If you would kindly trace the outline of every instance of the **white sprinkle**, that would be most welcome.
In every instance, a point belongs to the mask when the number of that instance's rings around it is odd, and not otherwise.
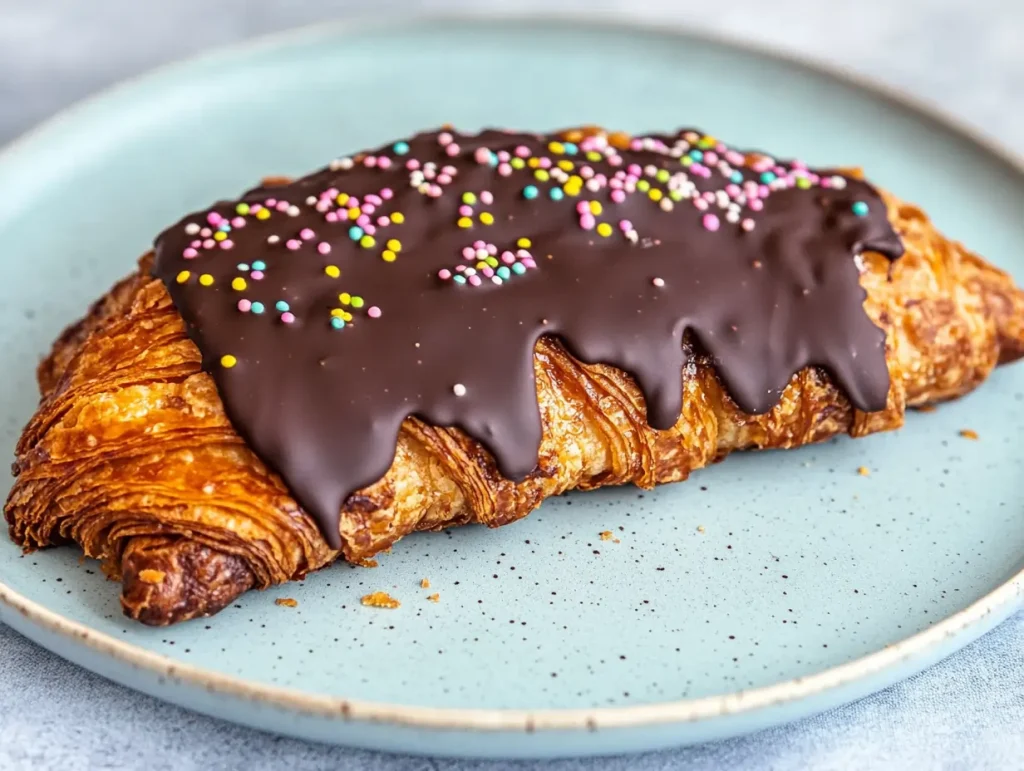
[[[316,197],[311,195],[306,198],[305,203],[310,206],[316,205],[318,200]]]
[[[337,166],[338,168],[347,170],[353,168],[354,162],[352,158],[348,157],[344,157],[337,160]]]
[[[748,218],[741,221],[741,226],[743,230],[748,232],[753,230],[755,226],[755,223],[752,219]]]
[[[280,242],[280,235],[272,234],[267,239],[268,244],[276,244]]]
[[[841,190],[846,188],[847,184],[846,179],[842,177],[837,175],[832,177],[832,181],[831,183],[834,188]]]
[[[649,163],[644,169],[644,173],[648,176],[653,177],[657,175],[658,169],[655,165]]]
[[[664,287],[665,283],[664,279],[660,277],[656,277],[652,280],[652,284],[656,287]]]
[[[457,397],[461,397],[466,395],[467,391],[466,387],[462,383],[458,383],[453,386],[453,392]]]
[[[189,235],[194,235],[200,232],[200,226],[195,223],[188,223],[185,227],[185,233]]]
[[[725,216],[726,221],[734,224],[740,221],[740,217],[739,212],[734,210],[730,210]]]
[[[662,198],[659,203],[660,208],[664,211],[671,211],[674,207],[673,201],[669,198]]]
[[[585,185],[588,190],[592,192],[598,192],[601,188],[601,184],[596,178],[592,178],[587,181]]]

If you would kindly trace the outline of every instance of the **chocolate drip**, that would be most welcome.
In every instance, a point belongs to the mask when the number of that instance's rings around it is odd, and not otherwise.
[[[581,361],[607,363],[633,374],[645,396],[651,427],[669,429],[681,414],[681,372],[691,354],[684,333],[711,358],[731,397],[748,413],[771,410],[793,374],[808,365],[823,367],[861,411],[883,409],[889,386],[883,334],[867,317],[854,256],[867,249],[895,258],[903,252],[878,193],[867,183],[758,154],[741,154],[696,131],[611,142],[603,135],[575,139],[486,131],[475,136],[429,133],[348,159],[285,186],[260,188],[183,220],[159,236],[154,273],[164,281],[218,387],[232,423],[257,454],[282,477],[299,503],[318,520],[329,543],[339,547],[338,512],[349,494],[382,478],[392,462],[401,421],[413,414],[436,426],[458,426],[487,447],[505,476],[520,480],[535,467],[541,434],[533,371],[533,348],[541,335],[557,335]]]

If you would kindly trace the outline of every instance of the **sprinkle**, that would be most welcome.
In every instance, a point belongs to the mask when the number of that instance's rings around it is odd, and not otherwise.
[[[456,383],[453,387],[453,392],[457,397],[461,397],[467,394],[467,390],[466,386],[460,383]]]
[[[289,305],[285,300],[280,300],[275,303],[275,309],[280,312],[287,312],[291,309]]]
[[[494,223],[494,216],[489,212],[482,212],[479,218],[482,223],[486,225],[490,225]]]
[[[238,291],[242,291],[246,289],[247,285],[245,279],[240,277],[235,277],[232,281],[231,285],[234,290]]]
[[[396,143],[392,146],[392,150],[398,155],[404,155],[408,153],[410,149],[408,143],[401,141]]]
[[[597,226],[597,233],[603,237],[608,237],[612,235],[613,229],[611,225],[607,223],[602,223]]]
[[[652,279],[652,284],[656,287],[664,287],[665,283],[664,279],[660,277],[656,277]]]
[[[532,243],[530,239],[524,237],[517,240],[516,244],[519,248],[524,249],[528,249],[532,247]]]
[[[549,192],[549,196],[552,200],[557,201],[562,200],[564,196],[563,190],[559,188],[552,188]]]
[[[397,255],[394,250],[389,249],[384,249],[381,254],[381,258],[386,262],[393,262],[397,259]]]
[[[350,238],[354,241],[359,241],[364,234],[364,230],[357,225],[353,225],[348,232]]]
[[[744,231],[749,232],[753,230],[755,226],[755,221],[749,218],[745,218],[740,222],[741,227]]]
[[[270,218],[271,214],[269,209],[264,208],[259,210],[256,214],[257,220],[266,220]]]
[[[471,228],[473,223],[471,218],[465,216],[461,216],[457,221],[458,227],[465,229]]]
[[[265,307],[263,303],[257,301],[253,301],[251,305],[251,312],[258,315],[264,313]]]
[[[304,240],[308,240],[313,238],[315,234],[311,229],[307,227],[302,229],[299,234],[300,238]]]
[[[539,191],[537,187],[533,185],[527,185],[522,192],[524,198],[531,200],[537,197],[539,193]]]
[[[324,270],[325,274],[332,278],[337,278],[341,276],[341,272],[337,265],[331,265],[325,266]]]
[[[252,263],[252,269],[256,271],[262,271],[266,269],[266,265],[264,261],[260,260],[257,260]]]
[[[702,219],[702,223],[705,228],[710,231],[717,231],[720,226],[720,221],[717,215],[710,213],[706,213]]]
[[[869,207],[867,203],[862,201],[858,201],[853,204],[851,208],[853,212],[856,216],[861,217],[867,216],[869,212]]]
[[[237,306],[238,310],[242,312],[248,312],[251,310],[252,304],[248,299],[242,299],[238,300]]]
[[[192,247],[188,247],[183,252],[183,257],[186,259],[193,259],[198,256],[198,251]]]
[[[351,303],[351,296],[349,292],[344,292],[339,294],[339,301],[343,304],[347,305]]]
[[[294,251],[297,250],[301,247],[302,243],[299,239],[289,239],[286,243],[286,247],[290,250]]]
[[[376,245],[376,242],[372,235],[364,235],[359,242],[361,247],[369,249]]]
[[[350,301],[352,306],[353,307],[358,309],[363,307],[364,301],[362,297],[358,296],[352,296]]]
[[[281,318],[282,323],[292,324],[295,320],[295,316],[291,312],[287,312],[282,313]]]
[[[331,252],[331,247],[329,243],[325,242],[320,242],[317,247],[318,252],[322,255],[325,255]]]
[[[207,287],[213,285],[214,281],[214,278],[211,274],[205,273],[199,276],[199,280],[200,284]]]
[[[237,358],[230,354],[226,354],[221,357],[220,362],[223,367],[229,369],[234,367],[237,363]]]
[[[331,328],[338,329],[342,329],[346,326],[346,322],[341,318],[335,316],[330,319]]]
[[[371,318],[380,318],[382,314],[381,309],[377,306],[372,306],[367,309],[367,315]]]
[[[200,231],[200,226],[196,223],[188,223],[185,227],[185,233],[189,235],[197,235]]]
[[[182,284],[188,281],[191,274],[189,270],[182,270],[177,274],[176,279],[177,283]]]

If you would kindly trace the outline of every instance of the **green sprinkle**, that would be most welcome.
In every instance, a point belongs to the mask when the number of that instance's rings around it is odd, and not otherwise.
[[[358,296],[353,296],[350,301],[352,308],[360,308],[364,306],[364,301],[362,297]]]
[[[477,199],[475,195],[471,192],[465,192],[462,197],[462,201],[466,204],[471,205],[475,204]]]
[[[668,171],[664,169],[660,169],[656,175],[656,179],[660,182],[665,183],[670,179],[670,175]]]
[[[797,187],[801,189],[808,189],[812,186],[810,180],[804,177],[799,177],[796,181]]]
[[[488,256],[485,261],[488,266],[492,268],[498,267],[499,263],[498,259],[493,256]]]
[[[636,188],[642,192],[647,192],[650,188],[650,183],[646,180],[641,180],[636,183]]]
[[[236,207],[236,212],[240,215],[247,215],[250,211],[250,206],[246,203],[239,203]]]

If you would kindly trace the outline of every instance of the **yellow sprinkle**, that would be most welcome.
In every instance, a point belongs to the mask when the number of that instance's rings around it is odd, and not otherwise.
[[[533,173],[537,180],[544,182],[548,181],[550,178],[549,172],[543,169],[539,169]]]
[[[373,236],[365,235],[360,238],[359,244],[364,248],[371,248],[375,246],[376,242]]]
[[[586,155],[587,159],[593,162],[599,161],[602,159],[602,155],[598,152],[594,151],[589,151]]]
[[[565,150],[564,146],[561,142],[553,141],[549,144],[548,148],[551,152],[559,155],[564,154]]]
[[[338,278],[341,274],[340,269],[335,265],[329,265],[324,268],[325,274],[332,278]]]
[[[520,170],[524,168],[526,164],[522,158],[516,157],[511,159],[510,164],[514,169]]]
[[[269,210],[265,208],[263,208],[258,211],[256,215],[257,219],[261,220],[265,220],[270,218],[271,214]]]
[[[240,277],[235,277],[232,281],[231,285],[233,289],[237,291],[241,291],[245,290],[247,285],[245,279]]]
[[[227,354],[222,356],[220,362],[222,366],[226,368],[230,368],[234,367],[237,363],[237,359],[234,355]]]
[[[400,212],[396,212],[391,215],[391,221],[397,224],[402,224],[404,221],[404,215]]]
[[[386,248],[381,255],[382,259],[386,262],[394,262],[397,258],[397,254],[392,250]]]
[[[528,158],[527,164],[529,167],[535,169],[539,167],[540,162],[539,158],[535,157]]]
[[[386,248],[395,252],[400,252],[402,247],[401,242],[396,239],[389,239],[386,243]]]
[[[597,233],[603,237],[608,237],[612,234],[613,230],[612,226],[607,223],[600,223],[597,227]]]
[[[661,200],[663,196],[663,191],[657,188],[651,188],[648,194],[650,199],[656,202]]]
[[[457,222],[458,227],[463,228],[468,228],[472,227],[472,220],[468,217],[460,217]]]
[[[227,232],[219,231],[214,234],[214,239],[217,241],[224,241],[227,237]]]
[[[346,312],[339,308],[333,308],[330,313],[334,317],[343,317]]]
[[[574,167],[573,162],[566,159],[558,161],[557,166],[561,169],[566,172],[571,171]]]
[[[531,247],[532,243],[530,239],[524,237],[517,240],[517,246],[521,248],[527,249]]]
[[[598,216],[602,213],[603,209],[602,205],[597,201],[590,201],[589,205],[591,213],[596,216]]]
[[[484,212],[480,214],[479,218],[482,223],[486,225],[491,225],[494,221],[494,216],[489,212]]]
[[[351,295],[346,292],[339,294],[339,301],[343,304],[349,304],[351,301]]]
[[[347,215],[349,220],[357,220],[361,213],[360,209],[356,208],[351,208],[347,210]]]
[[[577,187],[582,187],[584,181],[582,177],[578,175],[572,175],[569,179],[566,184]]]
[[[477,270],[481,270],[486,267],[488,267],[488,263],[485,261],[480,261],[476,263],[475,267]]]
[[[202,274],[199,278],[200,284],[204,286],[211,286],[214,282],[214,277],[210,274]]]
[[[471,205],[475,204],[476,200],[476,196],[471,192],[465,192],[462,197],[462,201],[466,204]]]
[[[336,201],[339,205],[344,206],[348,201],[350,197],[347,193],[341,193],[336,197]]]
[[[186,270],[182,270],[177,274],[176,279],[177,283],[181,284],[186,283],[190,276],[190,271]]]
[[[352,307],[357,308],[357,309],[363,307],[364,301],[362,297],[358,296],[352,296],[351,303]]]
[[[347,322],[348,322],[352,321],[353,317],[351,313],[344,311],[342,311],[341,316],[341,318]]]

